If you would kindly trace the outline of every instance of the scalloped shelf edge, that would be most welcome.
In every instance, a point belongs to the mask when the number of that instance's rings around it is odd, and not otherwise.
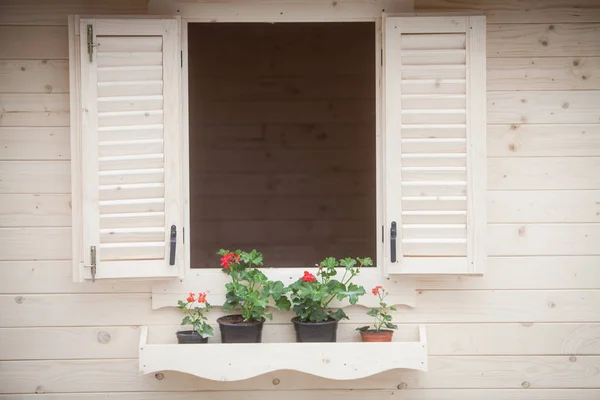
[[[370,343],[354,342],[319,343],[271,343],[227,344],[218,343],[210,344],[148,344],[148,327],[142,327],[139,351],[139,371],[141,375],[163,371],[177,371],[216,381],[235,381],[247,379],[278,370],[293,370],[333,380],[348,380],[364,378],[392,369],[408,369],[427,371],[427,340],[424,325],[419,325],[419,341],[409,342]]]

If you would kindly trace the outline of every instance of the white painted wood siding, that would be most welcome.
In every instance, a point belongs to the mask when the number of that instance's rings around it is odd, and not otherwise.
[[[416,308],[400,310],[395,316],[401,324],[426,323],[430,350],[428,373],[392,371],[359,381],[332,382],[282,371],[235,384],[213,383],[174,373],[139,377],[137,356],[140,325],[164,326],[169,338],[180,317],[174,309],[151,310],[150,282],[121,282],[73,283],[71,266],[70,171],[68,76],[67,13],[144,12],[145,2],[107,0],[93,4],[75,1],[0,0],[0,364],[0,399],[121,400],[197,399],[228,400],[242,395],[249,400],[299,399],[396,400],[598,400],[600,383],[600,272],[600,183],[598,179],[600,83],[598,69],[600,57],[600,6],[596,0],[415,0],[417,12],[483,11],[488,17],[488,229],[490,255],[484,278],[435,277],[420,281]],[[280,315],[276,322],[265,327],[265,340],[285,340],[293,334],[288,315]],[[339,334],[343,339],[355,338],[353,328],[365,321],[363,308],[355,308]]]

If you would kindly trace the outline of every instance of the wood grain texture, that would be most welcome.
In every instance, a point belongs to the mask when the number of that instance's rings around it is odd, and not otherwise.
[[[579,157],[600,156],[600,124],[573,124],[569,125],[545,124],[517,124],[506,125],[488,125],[487,130],[487,143],[488,157],[552,157],[575,156]]]
[[[600,303],[600,292],[592,290],[524,290],[492,291],[472,290],[442,291],[422,291],[417,298],[418,308],[403,307],[393,314],[394,321],[401,323],[490,323],[523,321],[534,322],[588,322],[597,320]],[[39,327],[139,325],[171,325],[181,321],[180,310],[170,307],[152,311],[150,294],[120,293],[116,294],[36,294],[22,295],[23,301],[17,304],[15,295],[0,295],[0,325],[4,327]],[[365,308],[359,306],[344,308],[352,323],[372,323],[371,317],[367,316]],[[274,313],[273,323],[288,323],[293,316],[291,312]],[[213,323],[219,317],[225,314],[219,309],[214,309],[208,319]]]
[[[542,191],[528,190],[521,191],[490,191],[487,195],[488,201],[487,205],[488,217],[488,223],[559,223],[600,222],[600,190],[546,190]]]
[[[525,356],[538,355],[598,355],[600,351],[600,342],[598,338],[600,324],[544,323],[501,323],[497,324],[426,324],[429,355],[433,356],[442,355],[521,355]],[[101,326],[97,327],[26,328],[12,328],[0,329],[0,360],[100,359],[129,358],[137,359],[140,330],[137,326]],[[263,332],[263,343],[294,342],[296,336],[290,324],[271,324]],[[151,326],[151,343],[176,344],[175,333],[181,326]],[[360,342],[360,336],[356,330],[359,324],[348,323],[338,327],[338,342]],[[403,324],[394,334],[395,340],[410,341],[416,340],[415,332],[417,325]],[[36,347],[25,347],[20,344],[29,341],[37,343]],[[217,335],[209,340],[212,343],[219,343],[221,338]],[[502,340],[507,337],[517,337],[521,340]],[[218,324],[213,327],[218,330]]]
[[[291,400],[304,400],[308,394],[314,400],[443,400],[479,400],[483,398],[490,400],[596,400],[600,393],[599,389],[541,389],[531,390],[523,389],[411,389],[393,390],[389,389],[375,390],[312,390],[308,392],[302,390],[282,391],[278,390],[268,391],[246,391],[244,395],[247,400],[268,400],[285,398]],[[106,394],[100,393],[77,393],[45,394],[0,395],[0,399],[23,400],[55,400],[59,399],[70,400],[106,400]],[[148,400],[164,400],[165,392],[110,392],[110,400],[136,400],[142,397]],[[200,393],[204,400],[228,400],[237,396],[240,392],[232,391],[208,391]],[[197,390],[192,392],[168,392],[169,399],[176,400],[190,400],[197,399],[200,394]]]
[[[0,236],[3,250],[0,256],[0,260],[67,260],[72,258],[70,240],[71,229],[70,228],[0,228]]]
[[[493,256],[524,256],[547,255],[600,255],[600,224],[583,224],[507,224],[489,225],[487,233],[488,253]]]
[[[541,2],[533,0],[415,0],[415,11],[420,13],[431,12],[451,12],[455,13],[466,12],[485,13],[488,23],[504,23],[511,24],[534,23],[583,22],[600,22],[600,7],[595,0],[548,0]]]
[[[69,132],[68,128],[58,127],[0,127],[0,159],[7,160],[70,160]]]
[[[0,197],[0,226],[5,227],[71,227],[71,197],[67,194],[61,194],[57,195],[49,194],[2,194]]]
[[[174,391],[205,390],[267,390],[282,389],[299,390],[311,385],[311,389],[394,389],[402,382],[412,389],[448,389],[465,376],[469,377],[461,386],[474,389],[492,388],[497,389],[511,389],[522,388],[523,382],[528,382],[530,387],[537,389],[554,388],[570,388],[574,389],[595,388],[600,356],[578,356],[572,362],[568,356],[529,357],[499,356],[475,356],[455,357],[433,356],[429,358],[429,371],[425,373],[402,371],[389,371],[370,378],[352,381],[335,381],[312,377],[308,375],[281,371],[238,382],[212,382],[169,371],[163,372],[164,379],[156,379],[154,375],[139,376],[137,360],[70,360],[48,361],[12,361],[0,363],[0,387],[3,393],[33,393],[41,387],[47,393],[97,392],[109,386],[112,391]],[[90,379],[90,371],[94,371],[95,376],[103,379]],[[275,386],[272,382],[277,378],[280,383]]]
[[[68,126],[69,110],[69,101],[68,94],[14,94],[0,93],[0,127],[8,127],[43,126],[47,127],[58,126]]]
[[[68,15],[82,14],[89,15],[128,14],[145,14],[147,11],[147,0],[106,0],[93,2],[80,0],[62,0],[47,2],[40,0],[28,0],[23,2],[11,1],[3,1],[0,5],[0,24],[13,25],[67,25],[67,19]]]
[[[488,110],[488,124],[517,124],[521,123],[538,124],[596,124],[600,122],[600,118],[597,105],[600,101],[600,91],[539,91],[533,92],[529,91],[515,92],[504,91],[500,92],[489,92],[487,100]]]
[[[600,257],[596,256],[528,256],[526,257],[488,257],[486,274],[481,277],[438,277],[420,278],[417,282],[417,289],[422,290],[511,290],[517,289],[522,290],[557,289],[596,289],[600,284],[600,278],[598,274],[598,266],[600,262]]]
[[[68,72],[68,62],[65,60],[2,60],[0,63],[0,91],[7,93],[69,93]]]
[[[0,58],[5,60],[9,59],[16,60],[28,59],[39,60],[64,60],[68,59],[68,51],[67,28],[60,26],[22,26],[0,25]]]
[[[600,23],[587,23],[567,24],[550,23],[546,24],[489,24],[487,28],[488,35],[487,48],[487,54],[489,58],[502,57],[564,57],[573,56],[577,57],[592,56],[600,56]]]
[[[509,90],[516,91],[545,90],[600,90],[600,75],[597,71],[600,67],[600,57],[545,57],[537,58],[523,57],[521,58],[488,58],[487,63],[487,91],[505,91]]]
[[[578,157],[530,158],[522,157],[520,158],[488,158],[488,186],[490,190],[546,190],[595,189],[600,187],[600,178],[596,172],[600,166],[600,157]]]
[[[0,194],[10,193],[11,194],[40,194],[44,193],[53,194],[68,194],[70,191],[70,166],[68,161],[0,161]]]
[[[124,292],[133,293],[147,293],[151,292],[152,281],[138,281],[106,280],[93,282],[74,282],[73,277],[71,260],[59,261],[35,260],[33,261],[0,261],[0,268],[2,279],[0,283],[0,293],[8,294],[59,293],[120,293]]]

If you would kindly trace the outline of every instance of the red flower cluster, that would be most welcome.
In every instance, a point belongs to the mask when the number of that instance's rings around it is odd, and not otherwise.
[[[372,289],[373,296],[374,295],[378,295],[380,290],[383,288],[381,285],[379,285]]]
[[[198,292],[198,300],[197,298],[198,303],[206,303],[206,298],[207,294],[205,293],[200,292],[199,294]],[[195,293],[191,293],[190,291],[188,298],[187,296],[187,301],[188,303],[192,303],[196,301],[195,296],[196,296]]]
[[[316,280],[315,276],[307,271],[304,271],[304,276],[303,274],[302,280],[305,282],[312,283],[316,281]]]
[[[198,303],[206,303],[206,297],[207,295],[208,294],[200,292],[202,293],[198,293]]]
[[[221,267],[226,269],[230,268],[231,264],[235,262],[239,262],[240,258],[239,254],[231,253],[226,253],[220,258]]]

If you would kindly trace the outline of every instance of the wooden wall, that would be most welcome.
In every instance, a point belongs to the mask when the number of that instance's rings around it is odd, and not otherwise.
[[[250,24],[192,24],[188,27],[189,61],[191,257],[193,267],[220,267],[216,253],[221,248],[257,249],[263,252],[266,266],[304,267],[313,266],[328,256],[345,257],[350,255],[375,258],[375,193],[375,23],[331,24],[314,23]]]
[[[489,266],[484,278],[451,278],[420,281],[416,308],[397,312],[398,322],[427,324],[430,347],[429,373],[392,371],[363,380],[338,382],[282,371],[237,383],[214,383],[166,371],[163,375],[138,376],[137,359],[139,325],[175,325],[179,319],[175,310],[151,310],[149,283],[115,283],[75,284],[71,282],[70,243],[68,108],[66,12],[84,12],[87,2],[76,0],[45,2],[38,0],[1,0],[0,11],[0,399],[122,400],[145,399],[296,399],[507,400],[595,400],[600,398],[600,159],[600,4],[595,0],[416,0],[417,11],[483,11],[488,15],[489,223]],[[135,2],[104,0],[90,6],[94,12],[117,10],[135,11]],[[359,323],[363,310],[353,309],[352,322]]]

